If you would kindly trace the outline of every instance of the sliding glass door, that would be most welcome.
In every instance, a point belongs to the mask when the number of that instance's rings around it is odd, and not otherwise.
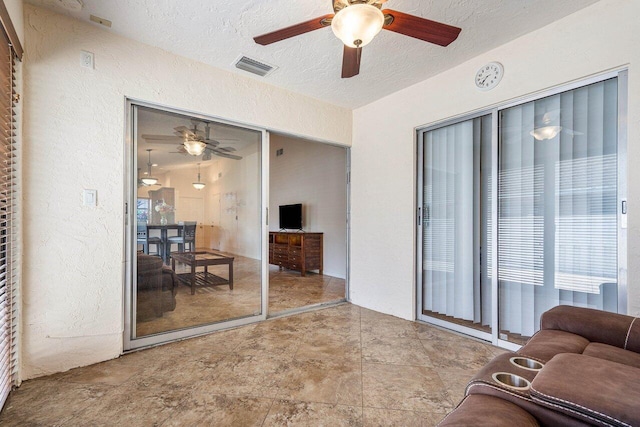
[[[129,206],[136,206],[128,214],[127,299],[125,349],[142,347],[260,320],[266,318],[266,222],[265,205],[267,191],[262,172],[265,161],[266,132],[248,128],[197,115],[131,102],[129,106],[131,170]]]
[[[563,304],[617,312],[626,312],[626,140],[625,135],[626,101],[626,71],[586,84],[496,109],[481,115],[450,122],[419,131],[418,250],[419,318],[509,346],[520,344],[536,333],[542,313],[552,307]]]
[[[490,198],[491,168],[491,115],[485,115],[424,132],[420,156],[422,160],[421,179],[423,190],[420,194],[422,239],[421,252],[421,290],[422,314],[440,321],[448,321],[464,328],[472,328],[474,334],[489,334],[491,330],[491,283],[489,273],[489,255],[490,239],[489,228],[491,212]]]
[[[562,304],[582,306],[618,312],[617,271],[617,127],[618,79],[611,79],[500,111],[500,132],[498,259],[500,338],[515,342],[528,339],[537,330],[540,315],[551,307]]]

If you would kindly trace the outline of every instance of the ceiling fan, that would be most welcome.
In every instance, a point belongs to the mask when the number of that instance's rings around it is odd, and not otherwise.
[[[541,113],[535,114],[533,128],[527,133],[538,141],[551,140],[561,133],[571,137],[575,136],[584,135],[584,133],[560,125],[560,109],[552,109]],[[519,126],[501,126],[502,130],[514,134],[520,134],[524,130]]]
[[[389,9],[381,10],[382,6],[388,0],[332,0],[334,14],[329,14],[253,38],[255,42],[262,45],[266,45],[322,28],[331,26],[334,34],[344,42],[342,72],[342,78],[349,78],[359,74],[361,59],[361,48],[370,42],[380,30],[384,29],[443,46],[447,46],[457,38],[462,29],[456,27]]]
[[[179,126],[174,128],[174,135],[157,135],[145,134],[141,135],[145,140],[157,143],[168,143],[173,144],[177,142],[183,142],[178,148],[178,153],[183,154],[189,154],[195,156],[203,155],[203,160],[209,160],[212,154],[222,157],[239,160],[243,157],[236,155],[230,153],[237,150],[232,147],[221,147],[221,142],[211,138],[209,122],[200,122],[196,120],[192,120],[193,126],[193,130],[184,126]],[[204,123],[204,131],[197,127],[202,123]]]
[[[205,148],[202,154],[202,160],[205,161],[211,160],[213,154],[222,157],[231,158],[237,160],[241,159],[242,157],[231,153],[237,150],[233,147],[228,146],[222,147],[218,146],[216,147],[205,147]],[[176,151],[169,152],[173,154],[190,155],[184,144],[183,144],[176,147]]]

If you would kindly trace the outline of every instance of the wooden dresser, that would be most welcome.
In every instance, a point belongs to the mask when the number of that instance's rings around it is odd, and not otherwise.
[[[269,263],[291,270],[300,271],[302,276],[305,276],[307,270],[319,270],[319,274],[323,274],[323,233],[303,232],[269,232]]]

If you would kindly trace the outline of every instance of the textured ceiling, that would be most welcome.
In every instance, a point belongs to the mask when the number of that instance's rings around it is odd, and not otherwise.
[[[332,12],[332,0],[307,0],[303,1],[281,0],[107,0],[82,0],[84,7],[77,13],[60,7],[61,0],[26,0],[31,3],[89,22],[89,15],[93,14],[113,22],[112,28],[107,30],[226,70],[253,78],[344,107],[356,108],[428,78],[513,39],[546,25],[599,0],[389,0],[384,7],[461,27],[463,32],[447,49],[389,31],[382,31],[363,51],[360,75],[347,79],[341,79],[342,45],[328,27],[267,46],[254,44],[252,37]],[[280,67],[268,77],[261,78],[235,68],[233,64],[240,54]]]

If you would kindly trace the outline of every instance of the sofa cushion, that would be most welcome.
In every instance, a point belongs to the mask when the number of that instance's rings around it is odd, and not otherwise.
[[[640,354],[632,351],[626,350],[610,345],[599,343],[590,343],[584,350],[583,354],[589,356],[607,360],[635,367],[640,369]]]
[[[535,418],[523,409],[511,403],[496,397],[485,395],[470,395],[465,397],[458,407],[440,422],[438,426],[442,427],[447,426],[473,426],[500,427],[523,426],[521,427],[534,426],[540,426]]]
[[[530,389],[531,396],[536,403],[596,425],[615,426],[640,426],[640,412],[637,407],[640,400],[640,369],[610,361],[578,354],[559,354],[549,361],[533,380]]]
[[[634,321],[633,317],[620,314],[586,308],[561,305],[553,308],[544,313],[541,317],[541,329],[559,330],[579,335],[592,342],[598,342],[624,348],[629,336],[630,327]],[[640,347],[640,330],[639,328],[637,345]]]
[[[544,362],[548,361],[556,355],[562,353],[574,353],[581,354],[590,342],[582,336],[560,330],[549,329],[547,330],[541,330],[534,335],[517,353]]]

